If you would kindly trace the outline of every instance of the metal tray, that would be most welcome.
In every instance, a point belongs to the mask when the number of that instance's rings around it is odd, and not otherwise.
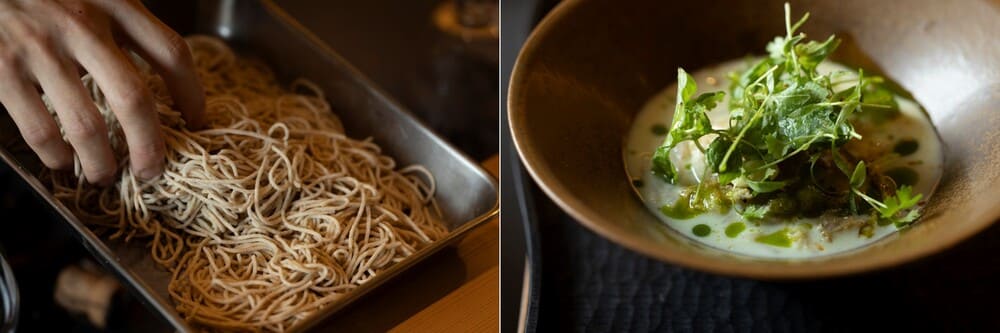
[[[435,195],[444,216],[444,223],[450,232],[446,237],[419,251],[295,326],[289,331],[300,332],[316,326],[325,318],[458,239],[468,231],[497,214],[498,206],[497,186],[495,180],[475,163],[431,131],[310,32],[269,0],[249,1],[214,0],[208,1],[150,2],[149,8],[181,34],[204,34],[217,36],[225,40],[239,52],[259,57],[270,65],[284,83],[299,76],[311,80],[324,89],[332,108],[341,119],[349,136],[357,138],[372,137],[388,155],[394,157],[401,165],[422,164],[436,176],[437,188]],[[41,166],[34,154],[26,150],[5,111],[0,116],[0,156],[48,205],[49,210],[62,218],[87,249],[110,271],[117,275],[132,293],[179,332],[194,332],[193,328],[176,312],[167,292],[170,273],[154,264],[143,242],[123,243],[101,239],[92,232],[65,206],[56,200],[36,176]]]

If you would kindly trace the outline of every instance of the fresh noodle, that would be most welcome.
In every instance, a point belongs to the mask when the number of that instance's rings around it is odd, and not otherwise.
[[[180,314],[190,321],[214,330],[283,331],[445,234],[433,197],[435,183],[429,171],[420,166],[399,167],[373,141],[347,138],[337,117],[333,114],[320,89],[307,81],[294,81],[290,90],[281,88],[266,65],[236,56],[221,40],[196,35],[188,38],[206,94],[207,128],[195,131],[184,130],[181,115],[176,111],[160,77],[144,73],[156,99],[167,146],[165,173],[156,179],[141,182],[129,170],[124,137],[96,83],[87,75],[83,80],[110,126],[112,146],[122,163],[122,171],[114,186],[103,188],[86,184],[77,159],[75,173],[52,173],[52,192],[93,228],[113,239],[148,242],[153,259],[173,274],[167,290]]]

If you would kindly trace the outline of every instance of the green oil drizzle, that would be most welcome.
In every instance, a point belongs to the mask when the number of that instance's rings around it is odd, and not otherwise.
[[[780,230],[773,233],[759,236],[755,240],[756,242],[768,245],[779,247],[783,247],[787,248],[791,246],[794,242],[791,234],[793,232],[788,228],[784,228]]]
[[[716,183],[701,183],[701,184],[688,187],[682,190],[677,200],[672,204],[661,206],[660,210],[665,216],[679,220],[683,220],[690,219],[702,213],[709,211],[717,211],[723,214],[728,213],[732,204],[726,196],[721,187]]]
[[[906,167],[898,167],[889,170],[885,172],[885,175],[891,178],[895,181],[898,186],[908,185],[913,186],[918,182],[919,176],[917,172],[910,168]]]
[[[902,140],[895,145],[893,151],[901,156],[907,156],[912,154],[918,150],[920,144],[915,140],[910,139],[906,140]]]
[[[733,222],[728,225],[725,230],[725,235],[730,238],[735,238],[740,234],[746,229],[746,225],[741,222]]]
[[[691,206],[690,195],[683,195],[677,199],[673,205],[665,205],[660,208],[660,210],[664,215],[673,219],[682,220],[690,219],[704,212],[704,210]]]
[[[697,224],[699,225],[695,225],[692,229],[693,234],[699,237],[703,237],[707,236],[711,233],[711,229],[708,225],[702,224]]]

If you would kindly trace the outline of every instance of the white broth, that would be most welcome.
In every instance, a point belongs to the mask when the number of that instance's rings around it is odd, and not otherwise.
[[[705,167],[705,156],[690,142],[681,143],[671,151],[671,161],[679,170],[678,184],[670,184],[651,173],[651,156],[664,141],[676,103],[676,83],[650,99],[636,116],[625,143],[624,156],[627,173],[637,192],[648,208],[669,227],[693,239],[713,247],[749,256],[772,258],[802,258],[833,254],[857,249],[895,232],[897,228],[892,225],[876,226],[871,237],[860,235],[857,227],[833,233],[829,241],[822,236],[820,222],[817,218],[795,218],[757,223],[746,220],[733,209],[727,213],[705,212],[688,219],[672,219],[663,214],[659,208],[672,204],[679,198],[681,189],[686,186],[696,184]],[[877,126],[856,126],[857,131],[862,134],[864,146],[874,155],[891,153],[901,141],[910,145],[903,156],[880,165],[885,170],[904,169],[917,176],[912,186],[915,192],[929,198],[942,174],[942,148],[932,124],[916,102],[898,95],[895,97],[902,115]],[[741,59],[727,62],[691,73],[698,85],[699,92],[726,90],[729,86],[728,72],[742,72],[754,59]],[[776,246],[758,242],[757,238],[786,229],[800,237],[788,247]],[[728,128],[728,94],[725,101],[709,114],[714,128]],[[850,71],[847,67],[827,61],[819,66],[819,73]],[[834,74],[834,79],[845,81],[843,88],[855,84],[856,73]],[[700,140],[706,147],[715,136],[706,136]],[[736,232],[740,223],[745,227],[741,232]],[[915,141],[916,151],[912,150]]]

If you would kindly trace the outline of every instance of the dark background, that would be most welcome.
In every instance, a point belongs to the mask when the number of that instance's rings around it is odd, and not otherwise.
[[[794,282],[773,282],[727,277],[699,272],[650,259],[605,240],[583,227],[555,206],[520,167],[515,153],[507,148],[511,143],[506,127],[503,132],[503,190],[503,304],[504,332],[512,331],[522,324],[530,331],[617,332],[629,331],[764,332],[951,331],[1000,331],[997,298],[1000,294],[1000,227],[995,226],[947,251],[900,267],[844,278]],[[531,27],[553,6],[555,1],[523,1],[503,4],[502,77],[506,86],[516,53]],[[532,290],[525,322],[521,323],[510,312],[520,309],[520,291],[511,291],[506,280],[521,284],[519,265],[523,265],[525,251],[530,259]]]

